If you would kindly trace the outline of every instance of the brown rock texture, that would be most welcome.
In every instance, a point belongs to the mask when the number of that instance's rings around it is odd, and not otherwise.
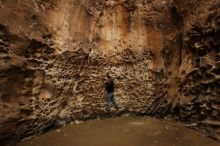
[[[219,140],[220,138],[219,132],[220,128],[220,108],[219,110],[220,104],[219,100],[220,98],[220,83],[219,76],[220,70],[219,66],[220,44],[220,22],[220,13],[219,9],[220,5],[220,0],[200,1],[192,1],[188,0],[184,1],[175,0],[169,4],[168,9],[171,15],[166,15],[167,20],[171,20],[165,26],[164,33],[166,37],[166,42],[161,52],[164,62],[164,71],[169,86],[167,91],[168,105],[166,108],[168,112],[165,116],[172,117],[182,122],[190,123],[195,128],[206,133],[209,136]]]
[[[94,118],[108,114],[105,110],[105,89],[106,73],[110,74],[114,79],[116,86],[115,97],[121,112],[132,112],[163,117],[168,116],[184,122],[197,123],[197,127],[211,136],[219,139],[219,119],[220,109],[219,100],[220,96],[219,63],[220,59],[219,48],[219,0],[201,1],[197,0],[192,2],[188,0],[183,1],[155,0],[0,0],[0,134],[0,143],[7,143],[13,139],[18,140],[25,137],[43,132],[57,124],[62,125],[70,121]]]
[[[204,131],[210,136],[216,138],[220,141],[220,8],[220,0],[213,0],[207,1],[203,0],[196,3],[187,0],[181,3],[181,12],[183,15],[184,28],[183,35],[183,40],[184,46],[181,54],[182,58],[181,64],[179,70],[178,90],[178,94],[180,106],[180,117],[182,121],[195,122],[198,127]]]

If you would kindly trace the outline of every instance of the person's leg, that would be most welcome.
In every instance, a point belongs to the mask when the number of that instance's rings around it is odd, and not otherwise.
[[[110,111],[111,102],[110,104],[111,101],[111,97],[109,93],[108,93],[106,97],[107,107],[106,108],[109,113]]]
[[[114,94],[114,92],[111,97],[111,100],[113,104],[117,111],[119,110],[119,109],[115,101]]]

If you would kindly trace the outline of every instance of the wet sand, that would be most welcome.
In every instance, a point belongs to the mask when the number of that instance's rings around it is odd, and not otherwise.
[[[220,142],[214,140],[206,137],[194,130],[187,128],[180,124],[167,121],[162,121],[158,120],[148,117],[121,117],[119,118],[108,119],[102,120],[96,120],[88,121],[83,124],[77,125],[72,125],[70,124],[60,129],[54,130],[42,135],[38,138],[33,139],[19,143],[18,146],[220,146]]]

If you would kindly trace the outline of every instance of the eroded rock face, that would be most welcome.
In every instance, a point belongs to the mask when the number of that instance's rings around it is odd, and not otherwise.
[[[163,37],[162,32],[163,20],[163,7],[165,7],[165,1],[156,1],[152,2],[138,1],[90,1],[86,0],[54,1],[31,1],[1,1],[0,27],[1,59],[1,71],[0,75],[1,93],[1,100],[0,104],[1,110],[1,131],[0,133],[1,141],[13,139],[17,139],[44,131],[56,123],[64,123],[73,120],[91,118],[107,114],[105,111],[105,90],[104,86],[107,71],[114,78],[116,86],[116,99],[121,111],[131,111],[139,113],[146,113],[155,109],[155,99],[160,98],[165,94],[163,78],[162,74],[157,70],[162,64],[160,57],[160,50],[163,45]],[[158,5],[162,9],[157,10]]]
[[[179,95],[181,109],[180,114],[182,120],[185,121],[196,122],[202,130],[207,132],[209,136],[216,137],[214,138],[220,139],[220,134],[219,136],[220,128],[220,84],[220,65],[219,67],[220,59],[220,32],[220,9],[219,11],[220,4],[220,0],[213,0],[209,1],[199,1],[197,5],[193,4],[189,1],[182,2],[182,10],[186,15],[183,20],[185,24],[184,25],[183,39],[184,41],[184,49],[182,53],[182,63],[179,70],[179,87],[178,91]],[[186,5],[190,5],[190,7],[186,7]]]
[[[218,123],[219,111],[218,105],[219,91],[219,26],[218,13],[219,1],[196,1],[195,3],[163,0],[70,0],[63,1],[59,0],[33,0],[15,1],[0,1],[0,100],[0,141],[4,143],[14,139],[18,139],[41,132],[58,123],[64,124],[71,120],[92,118],[105,115],[105,92],[104,84],[107,72],[113,77],[116,85],[116,100],[122,112],[127,111],[157,116],[171,116],[186,122],[204,123],[201,129],[214,126],[204,126],[210,118]],[[214,137],[219,138],[218,130],[214,130]],[[209,110],[212,114],[205,112]]]
[[[220,29],[219,20],[220,10],[219,12],[220,0],[202,1],[189,1],[174,1],[169,7],[176,21],[167,26],[165,30],[167,34],[171,33],[172,39],[168,39],[167,43],[163,49],[162,54],[165,61],[165,74],[169,76],[167,81],[170,86],[168,90],[169,103],[167,107],[169,111],[168,115],[174,117],[183,122],[191,123],[209,136],[213,137],[219,140],[220,139],[219,134],[220,121],[219,116],[219,99],[220,95],[219,72],[220,71],[219,64],[220,43],[219,38],[220,37],[219,33]],[[171,26],[177,30],[175,31],[167,31]],[[173,56],[169,58],[168,56]]]

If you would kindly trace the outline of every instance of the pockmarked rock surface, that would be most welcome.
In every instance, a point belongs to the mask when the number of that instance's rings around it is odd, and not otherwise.
[[[180,65],[178,69],[177,90],[176,88],[177,93],[174,102],[176,107],[179,107],[179,115],[180,121],[191,123],[194,123],[198,129],[206,133],[206,134],[219,140],[220,138],[219,131],[220,133],[220,101],[219,103],[220,95],[220,68],[219,64],[220,60],[219,55],[220,57],[220,17],[220,0],[215,0],[205,1],[205,0],[194,2],[187,0],[183,2],[179,2],[178,9],[180,14],[182,14],[182,19],[183,25],[181,25],[183,29],[181,36],[183,44],[182,49],[180,53]]]
[[[132,112],[161,117],[170,117],[183,122],[194,123],[198,129],[215,138],[220,140],[219,129],[220,115],[219,102],[220,93],[219,74],[219,51],[220,47],[219,36],[219,12],[220,0],[198,0],[192,1],[166,0],[36,0],[0,0],[0,134],[0,143],[5,143],[32,135],[41,133],[56,125],[62,125],[73,120],[94,118],[105,115],[105,96],[104,83],[108,72],[114,79],[116,86],[115,96],[121,112]]]

